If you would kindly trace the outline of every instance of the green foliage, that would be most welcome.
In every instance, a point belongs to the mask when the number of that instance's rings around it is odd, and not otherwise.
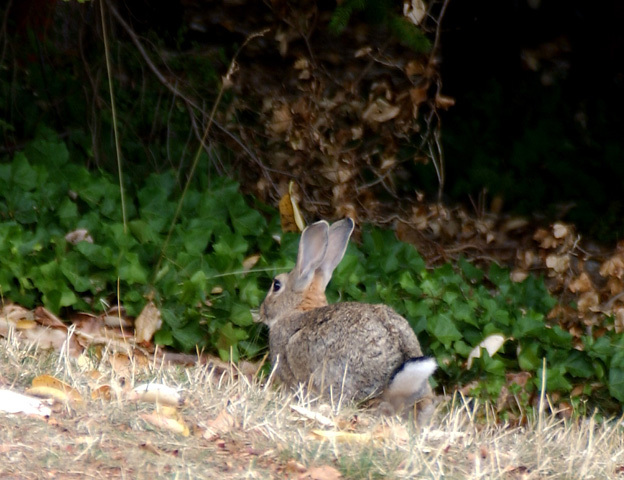
[[[69,308],[99,310],[119,301],[131,315],[138,315],[151,295],[161,310],[164,326],[156,335],[156,342],[188,350],[197,346],[218,352],[223,358],[255,357],[266,347],[260,327],[253,322],[250,310],[259,306],[273,275],[293,267],[299,236],[284,234],[279,244],[272,236],[280,231],[276,213],[241,196],[236,182],[210,177],[208,168],[197,168],[198,175],[182,203],[177,223],[170,228],[182,191],[173,171],[154,173],[127,190],[127,228],[122,224],[119,188],[114,179],[102,171],[90,171],[71,162],[65,145],[44,131],[38,138],[0,167],[0,287],[3,297],[30,307],[41,304],[57,313]],[[498,395],[509,373],[525,371],[532,374],[519,401],[528,402],[529,395],[541,388],[543,359],[546,359],[547,391],[568,394],[579,385],[595,400],[624,401],[624,340],[608,332],[602,338],[583,337],[583,348],[574,348],[572,336],[558,326],[549,324],[545,317],[555,303],[540,279],[531,276],[521,283],[511,282],[508,271],[492,263],[487,272],[460,258],[455,267],[449,263],[430,270],[413,246],[397,241],[393,232],[364,227],[360,246],[351,243],[328,289],[329,301],[350,300],[390,305],[409,320],[427,353],[436,356],[441,367],[435,377],[448,387],[480,380],[476,394],[492,399]],[[491,334],[501,334],[506,340],[502,348],[490,356],[483,351],[468,370],[466,361],[475,347]],[[74,242],[67,234],[82,229],[93,239]],[[257,262],[251,270],[243,266],[244,260],[259,253]],[[263,209],[273,220],[269,224],[259,210]]]
[[[329,30],[337,34],[345,30],[352,16],[356,13],[362,13],[369,23],[381,24],[387,27],[393,36],[397,38],[401,43],[416,52],[425,52],[429,50],[431,46],[430,42],[419,28],[402,15],[395,13],[396,3],[389,0],[345,0],[336,7],[329,24]]]
[[[277,224],[268,225],[264,217],[249,205],[233,181],[200,176],[195,187],[189,190],[166,248],[165,242],[181,192],[172,171],[149,175],[142,184],[127,189],[127,231],[122,223],[119,187],[113,178],[101,171],[91,171],[70,162],[66,146],[44,132],[8,163],[0,164],[0,284],[2,295],[28,307],[42,303],[56,314],[66,308],[101,310],[118,299],[131,316],[139,314],[151,293],[162,310],[164,326],[157,336],[158,342],[189,350],[197,345],[217,350],[225,358],[257,354],[259,347],[258,332],[251,319],[250,308],[260,305],[269,276],[262,271],[272,264],[279,248],[268,233],[277,229]],[[258,263],[259,272],[246,272],[242,262],[249,255],[263,251]],[[83,228],[93,240],[72,244],[65,235]]]
[[[339,298],[391,305],[411,323],[427,353],[436,357],[440,366],[436,378],[444,385],[463,385],[479,379],[476,394],[492,399],[498,396],[503,385],[507,385],[506,374],[524,371],[531,373],[531,379],[525,389],[526,394],[536,393],[541,386],[542,362],[546,358],[547,391],[567,395],[577,386],[603,385],[591,394],[594,401],[604,403],[610,396],[620,401],[624,400],[624,342],[613,333],[596,340],[591,337],[584,337],[585,347],[582,351],[574,348],[572,336],[558,326],[549,324],[545,316],[557,302],[549,295],[541,279],[531,276],[521,283],[511,282],[508,270],[493,264],[485,271],[460,258],[456,267],[447,264],[430,270],[413,247],[397,241],[392,233],[373,229],[364,229],[361,251],[350,245],[344,260],[337,269],[327,295],[333,300]],[[479,343],[491,334],[501,334],[506,340],[502,348],[490,357],[483,349],[481,358],[476,359],[469,370],[466,365],[470,353]],[[524,395],[524,407],[528,406],[528,396]]]

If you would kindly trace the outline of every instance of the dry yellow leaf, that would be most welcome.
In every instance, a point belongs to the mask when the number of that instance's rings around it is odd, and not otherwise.
[[[305,227],[305,222],[299,208],[297,199],[294,190],[294,182],[290,181],[288,193],[284,194],[280,200],[279,204],[279,208],[282,231],[285,232],[301,232]]]
[[[50,375],[45,374],[34,378],[32,381],[32,387],[26,391],[28,393],[39,397],[48,398],[52,398],[58,401],[76,403],[82,403],[83,399],[79,392],[66,383]]]
[[[35,328],[38,324],[34,321],[25,319],[21,319],[16,322],[15,327],[18,330],[29,330]]]
[[[140,417],[147,422],[155,427],[167,430],[186,437],[190,435],[190,430],[182,418],[174,418],[167,416],[160,412],[154,412],[147,414],[141,414]]]
[[[244,259],[242,263],[244,272],[247,272],[253,268],[256,264],[262,255],[258,254],[254,254]]]
[[[110,400],[112,398],[111,391],[111,386],[109,385],[102,385],[92,390],[91,394],[91,398],[95,400],[96,399]]]
[[[311,431],[311,434],[316,438],[324,440],[340,441],[345,442],[368,442],[372,440],[373,436],[369,433],[356,433],[340,431],[330,430],[322,430],[316,429]]]

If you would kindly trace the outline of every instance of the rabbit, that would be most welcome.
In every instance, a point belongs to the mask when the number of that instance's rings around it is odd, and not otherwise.
[[[280,274],[276,276],[260,308],[259,320],[268,326],[270,357],[276,376],[285,384],[292,387],[302,384],[322,395],[339,395],[356,402],[377,398],[381,412],[404,414],[419,400],[418,422],[427,422],[433,408],[433,394],[427,378],[438,368],[435,359],[423,356],[417,337],[407,321],[388,306],[349,302],[328,305],[324,291],[334,270],[343,258],[354,226],[353,219],[346,218],[331,225],[324,221],[317,222],[304,229],[300,240],[295,268],[289,273]]]

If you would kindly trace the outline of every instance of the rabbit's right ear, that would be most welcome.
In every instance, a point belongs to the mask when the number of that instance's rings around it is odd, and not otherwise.
[[[317,275],[320,279],[322,289],[324,290],[331,278],[333,272],[344,256],[348,245],[349,240],[354,228],[354,223],[352,219],[348,217],[333,224],[329,228],[329,235],[328,244],[325,255],[317,271]]]
[[[328,247],[329,231],[329,224],[325,221],[319,221],[307,227],[303,232],[300,240],[297,259],[295,269],[295,280],[294,287],[295,291],[302,291],[310,284],[314,277],[314,273],[319,267],[325,256]]]

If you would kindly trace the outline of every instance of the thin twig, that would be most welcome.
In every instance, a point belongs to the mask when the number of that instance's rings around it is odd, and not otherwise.
[[[123,223],[124,233],[127,233],[127,225],[122,170],[121,161],[121,152],[117,124],[117,119],[112,78],[112,71],[109,53],[109,47],[107,35],[107,30],[105,22],[104,0],[100,0],[100,10],[106,63],[109,87],[111,106],[113,129],[115,144],[119,183],[121,200],[122,217]]]
[[[119,13],[115,7],[111,4],[110,8],[112,13],[116,19],[125,30],[141,55],[149,68],[160,82],[175,95],[198,111],[204,116],[208,115],[206,111],[196,102],[190,98],[175,85],[170,82],[160,71],[151,59],[137,35]],[[265,177],[272,183],[273,182],[268,172],[273,171],[265,166],[262,162],[249,148],[244,142],[213,118],[211,122],[214,126],[236,143],[247,156],[260,166]],[[204,139],[198,136],[201,144],[205,146]]]

